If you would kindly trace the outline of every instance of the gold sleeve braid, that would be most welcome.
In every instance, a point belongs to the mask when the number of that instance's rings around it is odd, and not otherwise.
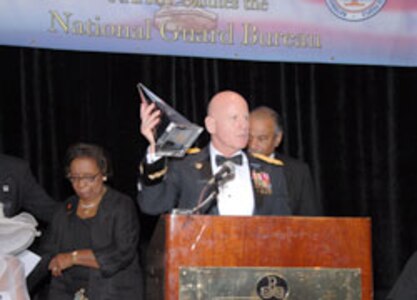
[[[152,173],[153,174],[148,174],[147,177],[151,180],[155,180],[160,178],[166,174],[168,170],[168,167],[164,167],[162,170]]]

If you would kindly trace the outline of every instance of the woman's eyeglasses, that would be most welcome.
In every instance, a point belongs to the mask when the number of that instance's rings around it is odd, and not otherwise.
[[[99,174],[100,176],[100,172],[96,173],[98,174],[92,175],[76,176],[72,176],[69,174],[68,173],[67,178],[71,183],[82,182],[93,183],[97,177]]]

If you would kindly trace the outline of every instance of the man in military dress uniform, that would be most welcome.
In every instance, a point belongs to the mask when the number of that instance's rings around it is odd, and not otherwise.
[[[138,202],[142,211],[148,214],[154,215],[170,212],[173,208],[191,209],[204,199],[212,188],[208,187],[209,179],[220,170],[225,160],[231,160],[235,166],[233,178],[219,185],[216,200],[202,207],[201,212],[208,214],[231,215],[288,215],[292,214],[288,200],[288,194],[283,169],[283,161],[256,154],[247,154],[242,150],[247,146],[249,135],[249,112],[246,100],[238,93],[231,91],[223,91],[213,96],[209,104],[204,126],[210,135],[210,143],[200,151],[193,151],[181,159],[175,158],[155,157],[155,138],[154,133],[160,119],[160,111],[152,104],[141,102],[141,133],[149,142],[147,157],[140,165],[140,172]]]
[[[284,164],[283,168],[288,190],[290,206],[294,215],[316,216],[323,214],[321,203],[316,196],[314,185],[309,166],[304,162],[284,154],[277,151],[282,142],[284,133],[279,114],[268,107],[262,106],[253,110],[250,114],[250,136],[248,148],[250,152],[263,154],[263,155],[281,160]]]

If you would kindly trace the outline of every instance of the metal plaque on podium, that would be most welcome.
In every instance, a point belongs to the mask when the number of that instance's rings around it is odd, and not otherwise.
[[[204,129],[197,125],[192,123],[170,106],[164,101],[141,83],[138,83],[137,86],[141,100],[150,103],[155,103],[156,107],[161,111],[161,120],[156,129],[156,155],[161,156],[182,157],[195,141]]]

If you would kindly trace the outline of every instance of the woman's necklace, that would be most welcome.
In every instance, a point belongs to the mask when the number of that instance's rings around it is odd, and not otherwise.
[[[80,203],[80,207],[84,209],[89,209],[94,207],[99,204],[98,203],[97,201],[97,203],[93,203],[87,204]]]
[[[98,200],[92,203],[82,203],[81,199],[79,202],[79,205],[81,209],[81,211],[84,215],[88,215],[92,213],[94,213],[94,208],[99,205],[103,196],[106,191],[106,188],[104,187]]]
[[[79,204],[81,211],[82,214],[85,215],[89,215],[95,212],[96,205],[97,207],[100,201],[97,201],[99,202],[85,204],[80,202]]]

